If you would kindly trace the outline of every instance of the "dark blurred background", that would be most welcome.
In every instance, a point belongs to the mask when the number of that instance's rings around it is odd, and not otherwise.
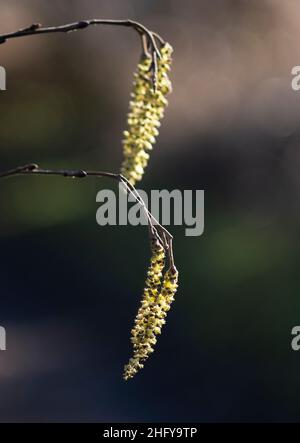
[[[149,254],[146,229],[142,227],[99,227],[95,220],[97,192],[102,188],[115,189],[115,184],[107,180],[68,180],[58,177],[14,177],[0,182],[0,289],[0,325],[6,326],[8,351],[0,353],[0,421],[170,421],[226,422],[233,421],[299,421],[300,354],[291,350],[291,328],[300,324],[300,93],[291,89],[291,68],[300,64],[300,9],[298,0],[219,0],[211,1],[81,0],[59,1],[11,0],[0,2],[0,33],[10,32],[37,21],[50,26],[87,18],[129,18],[138,20],[163,35],[175,47],[172,77],[174,89],[160,135],[143,182],[143,189],[205,189],[205,233],[200,237],[185,237],[183,227],[174,227],[176,260],[180,273],[180,286],[177,298],[155,352],[136,378],[128,382],[122,380],[122,370],[131,352],[129,336],[143,286]],[[118,171],[122,156],[120,139],[124,128],[133,72],[139,57],[140,43],[134,31],[124,28],[97,27],[68,35],[49,35],[12,40],[0,47],[0,65],[7,69],[7,91],[0,93],[0,170],[35,161],[45,167],[75,167]]]

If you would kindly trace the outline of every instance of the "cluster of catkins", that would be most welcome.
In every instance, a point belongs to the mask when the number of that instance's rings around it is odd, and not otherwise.
[[[147,165],[149,157],[149,152],[152,148],[159,133],[160,122],[164,115],[164,110],[168,103],[165,95],[171,92],[172,86],[168,74],[171,64],[172,47],[167,43],[162,46],[160,51],[161,56],[157,61],[157,71],[156,88],[153,87],[152,74],[153,62],[151,58],[145,55],[138,65],[137,71],[135,74],[134,89],[131,95],[132,99],[130,102],[128,118],[127,120],[128,128],[124,133],[123,148],[123,155],[124,159],[121,168],[121,174],[125,176],[129,182],[133,185],[143,177],[144,170]]]
[[[133,356],[125,367],[124,372],[124,379],[127,380],[131,378],[143,367],[143,363],[153,351],[153,347],[157,342],[156,336],[161,333],[161,328],[165,323],[165,319],[172,303],[177,289],[178,276],[178,272],[174,266],[172,267],[163,275],[165,264],[165,253],[164,249],[157,240],[153,240],[152,245],[152,256],[147,275],[142,301],[135,320],[135,325],[131,332],[131,339],[133,346]]]

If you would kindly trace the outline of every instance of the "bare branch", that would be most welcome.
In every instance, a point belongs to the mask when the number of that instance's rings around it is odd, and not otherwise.
[[[67,33],[87,28],[87,27],[95,25],[106,25],[117,26],[130,27],[137,31],[140,34],[148,36],[149,41],[148,43],[153,46],[158,56],[160,56],[160,53],[157,47],[155,39],[156,38],[160,41],[164,41],[156,33],[154,34],[149,30],[145,26],[138,22],[130,20],[121,20],[99,19],[91,19],[89,20],[83,20],[76,22],[68,24],[58,26],[48,27],[42,27],[40,23],[35,23],[28,27],[21,29],[17,31],[5,34],[0,34],[0,43],[5,43],[9,39],[22,37],[42,34],[55,33]]]
[[[38,23],[34,23],[28,27],[9,33],[4,34],[0,34],[0,44],[4,44],[10,39],[19,38],[36,35],[59,33],[69,33],[84,29],[91,26],[100,25],[104,25],[129,27],[135,30],[142,38],[142,46],[144,55],[151,57],[153,62],[152,70],[153,74],[153,86],[155,91],[157,75],[156,57],[161,57],[161,55],[157,45],[157,40],[161,46],[164,41],[158,34],[151,31],[145,27],[145,26],[138,22],[126,19],[124,20],[100,19],[91,19],[89,20],[83,20],[76,22],[59,26],[45,27]],[[150,54],[148,51],[148,46],[150,49]]]
[[[123,184],[127,193],[133,196],[136,202],[140,204],[143,209],[148,220],[150,232],[150,236],[156,238],[164,248],[169,257],[170,264],[172,267],[174,263],[173,259],[172,242],[173,237],[166,228],[163,227],[151,213],[148,209],[143,199],[135,188],[124,176],[120,174],[102,171],[93,171],[78,169],[45,169],[41,168],[35,163],[17,167],[0,173],[0,179],[2,178],[20,175],[43,175],[60,176],[68,178],[104,177],[111,178]]]

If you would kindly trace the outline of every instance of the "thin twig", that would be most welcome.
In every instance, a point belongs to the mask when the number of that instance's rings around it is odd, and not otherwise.
[[[173,266],[174,264],[172,246],[172,239],[173,237],[165,227],[163,227],[151,213],[147,207],[144,201],[136,189],[124,176],[120,174],[102,171],[95,171],[79,169],[44,169],[33,163],[23,165],[0,173],[0,179],[2,178],[20,175],[43,175],[60,176],[70,178],[102,177],[111,178],[123,184],[128,194],[132,195],[137,203],[139,203],[143,209],[148,220],[150,229],[151,235],[157,239],[167,252],[169,257],[170,265]]]
[[[35,23],[25,28],[20,29],[16,31],[4,34],[0,34],[0,44],[4,44],[10,39],[18,38],[36,35],[58,33],[69,33],[84,29],[91,26],[100,25],[120,26],[133,28],[142,38],[142,45],[144,54],[152,56],[153,64],[152,68],[153,74],[153,87],[155,91],[156,85],[157,74],[156,57],[161,58],[161,55],[157,45],[157,40],[162,45],[163,39],[158,34],[151,31],[139,22],[127,19],[123,20],[101,19],[92,19],[88,20],[83,20],[76,22],[58,26],[44,27],[39,23]],[[149,54],[147,48],[151,49]]]
[[[145,34],[149,40],[149,44],[151,44],[159,57],[160,55],[153,33],[140,23],[135,21],[129,20],[122,20],[100,19],[91,19],[89,20],[83,20],[76,22],[58,26],[46,27],[42,27],[40,23],[35,23],[28,27],[19,30],[14,32],[4,34],[0,34],[0,43],[5,43],[9,39],[41,34],[56,33],[67,33],[87,28],[87,27],[97,25],[106,25],[117,26],[130,27],[137,31],[140,34]],[[158,34],[155,34],[156,39]]]

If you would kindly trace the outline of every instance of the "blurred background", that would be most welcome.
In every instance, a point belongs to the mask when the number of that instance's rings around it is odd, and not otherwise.
[[[147,233],[144,227],[99,227],[96,223],[96,193],[103,188],[116,189],[115,183],[105,179],[69,180],[58,177],[14,177],[0,182],[0,325],[7,329],[7,352],[0,352],[0,421],[60,421],[140,422],[159,421],[180,422],[299,421],[300,354],[291,350],[291,328],[300,324],[300,93],[291,89],[291,68],[300,64],[300,10],[298,0],[187,0],[148,1],[144,0],[74,0],[70,1],[0,0],[0,33],[10,32],[37,22],[47,25],[56,25],[89,18],[129,18],[138,20],[167,39],[175,48],[172,76],[174,89],[159,138],[143,181],[143,189],[205,189],[205,233],[200,237],[185,237],[183,227],[172,227],[177,266],[180,272],[180,288],[156,351],[136,378],[128,382],[122,381],[122,370],[131,352],[130,331],[143,288],[149,253]],[[121,144],[133,75],[140,53],[140,41],[132,29],[100,26],[67,35],[48,35],[11,40],[0,46],[0,64],[7,70],[7,92],[0,92],[0,171],[32,161],[47,167],[85,168],[117,171],[122,160]]]

